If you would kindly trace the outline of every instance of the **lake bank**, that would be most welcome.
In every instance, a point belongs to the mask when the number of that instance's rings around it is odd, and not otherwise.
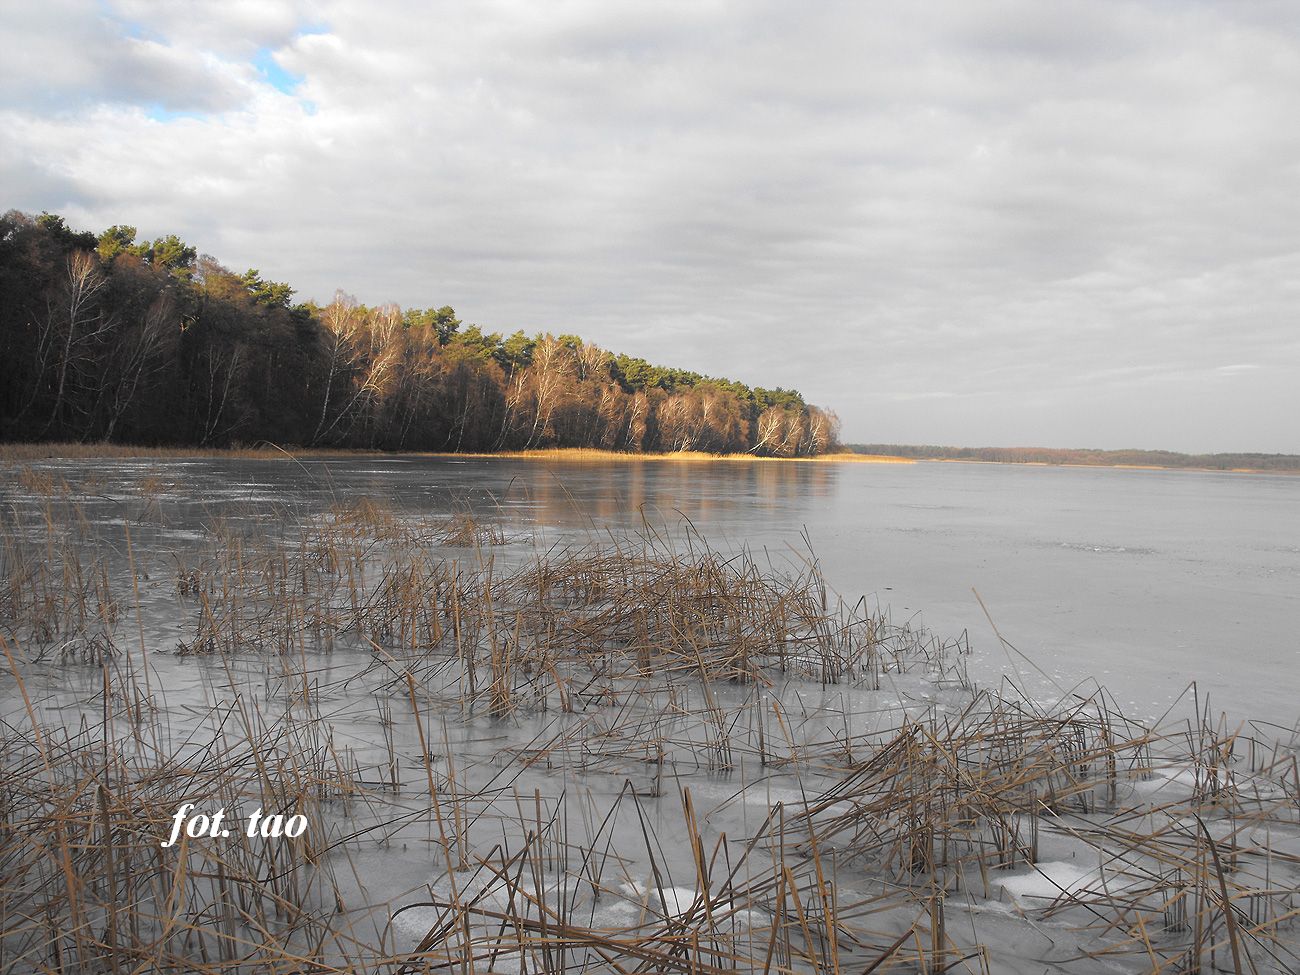
[[[55,443],[0,443],[0,461],[16,463],[58,459],[133,458],[231,458],[261,460],[315,458],[502,458],[578,462],[587,461],[610,462],[650,461],[695,462],[722,461],[736,463],[755,462],[834,463],[877,463],[911,464],[916,462],[911,458],[862,455],[850,452],[839,452],[808,457],[775,457],[750,454],[716,454],[694,451],[639,453],[582,448],[550,448],[519,451],[480,452],[442,452],[396,451],[260,446],[223,448],[63,442]]]

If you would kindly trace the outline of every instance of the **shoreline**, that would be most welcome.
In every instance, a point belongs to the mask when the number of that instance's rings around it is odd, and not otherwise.
[[[393,451],[337,448],[283,448],[273,445],[216,448],[119,444],[50,442],[46,443],[0,443],[0,463],[21,463],[59,459],[79,459],[221,457],[257,460],[288,460],[317,457],[411,457],[471,459],[495,458],[568,462],[741,462],[915,464],[916,459],[840,452],[809,457],[772,457],[747,454],[717,454],[695,451],[664,453],[632,453],[589,448],[553,448],[489,452]]]
[[[1055,468],[1237,475],[1241,474],[1292,477],[1300,476],[1300,469],[1229,468],[1035,461],[1014,462],[965,458],[911,457],[843,451],[809,457],[777,457],[746,454],[718,454],[696,451],[637,453],[588,448],[541,448],[492,452],[412,451],[391,451],[372,449],[280,447],[269,443],[250,447],[198,447],[64,442],[0,443],[0,464],[21,464],[47,460],[114,459],[232,458],[254,460],[297,460],[307,458],[385,458],[508,459],[565,463],[652,462],[694,463],[715,462],[746,463],[784,463],[917,465],[924,463],[1010,467]]]
[[[1020,461],[1016,462],[959,458],[927,457],[886,459],[886,455],[861,455],[876,458],[881,462],[910,463],[931,463],[969,465],[986,465],[1004,467],[1063,468],[1186,473],[1243,474],[1300,477],[1300,469],[1227,468],[1123,464],[1094,464],[1070,462]]]
[[[417,456],[436,456],[490,458],[499,457],[530,460],[551,460],[564,462],[643,461],[670,462],[738,462],[916,464],[914,459],[876,455],[863,455],[850,452],[839,452],[808,457],[775,457],[746,454],[714,454],[696,451],[641,453],[631,453],[585,448],[552,448],[489,453],[421,454]]]

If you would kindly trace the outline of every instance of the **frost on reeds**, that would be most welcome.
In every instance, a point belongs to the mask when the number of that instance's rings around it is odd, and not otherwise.
[[[114,530],[79,519],[66,498],[35,519],[6,521],[0,567],[0,706],[0,970],[64,972],[813,972],[1295,972],[1300,803],[1295,744],[1230,726],[1199,706],[1193,719],[1156,728],[1126,719],[1104,691],[1045,705],[967,682],[964,642],[943,643],[830,592],[811,558],[780,567],[709,548],[692,535],[670,544],[638,537],[536,552],[487,519],[418,517],[362,500],[301,523],[211,519],[198,540],[151,550],[128,518]],[[223,808],[232,835],[168,838],[182,803],[207,815]],[[251,811],[307,819],[294,839],[246,835]]]

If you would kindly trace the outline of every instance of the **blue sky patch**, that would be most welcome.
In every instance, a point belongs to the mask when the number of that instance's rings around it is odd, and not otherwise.
[[[268,48],[263,48],[258,51],[252,62],[267,83],[283,93],[290,94],[304,80],[303,76],[294,75],[282,68],[274,58],[274,53]]]
[[[210,113],[192,110],[174,110],[166,108],[163,104],[154,102],[143,106],[146,116],[152,120],[164,123],[169,123],[181,119],[203,119],[208,117]]]

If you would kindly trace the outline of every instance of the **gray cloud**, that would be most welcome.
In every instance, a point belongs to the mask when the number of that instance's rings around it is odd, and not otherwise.
[[[88,228],[129,221],[149,233],[178,232],[235,267],[256,266],[321,298],[341,286],[368,301],[450,304],[487,328],[576,331],[622,351],[765,385],[791,385],[840,412],[852,439],[1300,451],[1300,344],[1294,328],[1300,267],[1300,128],[1300,32],[1290,5],[1259,3],[1018,3],[925,3],[901,12],[879,4],[602,3],[171,5],[117,2],[107,15],[5,24],[33,53],[8,67],[0,120],[9,136],[0,167],[10,206],[58,210]],[[290,93],[275,90],[251,63],[261,49],[303,82]],[[150,118],[151,102],[197,117]]]

